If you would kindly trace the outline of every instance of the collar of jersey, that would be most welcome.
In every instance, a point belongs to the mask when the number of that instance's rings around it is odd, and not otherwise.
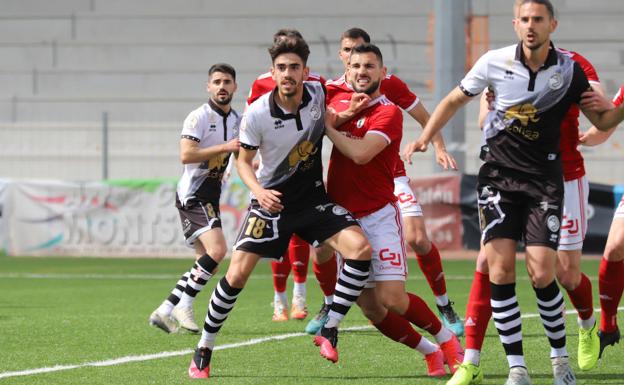
[[[553,43],[551,40],[550,44],[550,48],[546,60],[540,69],[540,70],[544,70],[551,66],[558,64],[557,54]],[[519,42],[516,47],[515,60],[518,61],[528,68],[522,48],[522,42]]]
[[[233,111],[234,111],[231,107],[229,113],[225,113],[211,98],[209,98],[208,103],[212,110],[214,111],[218,114],[223,117],[227,117]]]
[[[305,108],[312,98],[309,92],[305,83],[304,82],[303,94],[301,104],[300,104],[296,113],[286,113],[275,103],[274,95],[277,90],[277,86],[274,88],[269,97],[269,103],[271,116],[274,118],[278,118],[284,120],[291,119],[295,119],[299,115],[299,111],[303,108]]]
[[[380,94],[379,96],[374,99],[370,100],[368,104],[367,103],[367,108],[371,107],[379,103],[383,100],[387,98],[386,97],[384,94]]]

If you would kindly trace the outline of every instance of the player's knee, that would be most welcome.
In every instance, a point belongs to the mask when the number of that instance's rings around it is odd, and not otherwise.
[[[431,247],[431,243],[427,237],[425,233],[419,232],[415,232],[405,236],[407,242],[417,254],[422,255],[426,254],[430,251]]]
[[[624,260],[624,234],[618,236],[612,241],[607,243],[604,254],[605,259],[609,261],[619,261]]]
[[[211,258],[218,262],[222,261],[224,258],[227,252],[227,247],[224,245],[213,245],[213,246],[207,249],[207,254],[211,256]]]
[[[371,306],[371,304],[366,304],[358,302],[364,316],[374,324],[382,321],[385,317],[387,310],[382,306]]]
[[[385,308],[398,314],[402,314],[406,311],[406,307],[410,304],[404,301],[404,299],[399,296],[390,294],[382,296],[382,302]]]
[[[566,266],[568,267],[558,269],[557,274],[557,280],[561,286],[562,286],[567,290],[574,290],[580,284],[581,276],[580,270],[576,269],[571,266]]]
[[[243,288],[245,285],[249,276],[243,270],[234,268],[235,269],[229,268],[226,274],[226,279],[231,287],[238,288]]]
[[[498,267],[489,270],[489,275],[491,282],[498,284],[507,284],[515,282],[515,270],[510,268]]]
[[[354,246],[354,251],[348,259],[362,260],[363,261],[371,259],[372,252],[372,248],[369,243],[366,239],[362,237],[362,239],[357,241],[359,242]]]
[[[530,276],[532,283],[533,287],[539,288],[543,288],[548,286],[554,279],[554,273],[547,271],[534,271]]]

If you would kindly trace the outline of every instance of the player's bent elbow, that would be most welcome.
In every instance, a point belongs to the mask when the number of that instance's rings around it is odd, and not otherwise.
[[[180,155],[180,160],[182,164],[187,164],[194,163],[196,162],[193,162],[189,153],[187,152],[181,152]]]
[[[372,160],[372,157],[370,155],[366,154],[355,154],[352,159],[355,164],[358,165],[364,165],[368,163]]]

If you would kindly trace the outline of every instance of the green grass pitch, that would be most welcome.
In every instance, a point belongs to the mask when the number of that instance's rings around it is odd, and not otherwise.
[[[148,316],[167,295],[178,278],[190,266],[191,260],[157,259],[28,258],[12,258],[0,256],[0,384],[185,384],[199,382],[188,379],[186,373],[191,356],[189,352],[198,341],[198,336],[184,333],[168,335],[147,325]],[[425,364],[418,353],[387,339],[370,327],[358,308],[353,308],[342,324],[343,328],[364,327],[357,330],[343,332],[339,338],[340,361],[335,365],[321,358],[310,336],[296,334],[280,340],[272,339],[242,346],[234,345],[214,352],[210,384],[443,384],[447,379],[430,379],[425,376]],[[217,339],[218,346],[302,332],[306,322],[294,321],[279,324],[271,322],[272,285],[269,264],[261,261]],[[607,350],[597,368],[589,372],[580,372],[576,365],[576,317],[567,316],[568,346],[579,384],[624,384],[624,370],[621,365],[624,349],[621,344]],[[534,384],[552,384],[548,344],[538,317],[530,317],[523,320],[525,354]],[[463,317],[475,261],[444,261],[449,294],[459,312]],[[503,384],[507,374],[506,358],[491,322],[482,355],[485,384]],[[527,280],[524,265],[519,263],[519,299],[523,315],[536,314],[535,298]],[[433,297],[414,260],[411,256],[408,289],[434,305]],[[195,303],[196,319],[201,326],[210,293],[225,271],[224,265],[217,277],[209,282]],[[321,304],[321,292],[311,274],[308,285],[308,305],[312,314]],[[594,305],[598,306],[596,277],[598,265],[596,260],[584,262],[583,267],[594,283]],[[59,365],[76,368],[17,376],[7,374],[43,368],[51,368]],[[151,354],[151,359],[129,362],[112,360]],[[105,366],[84,365],[105,361]],[[171,357],[162,357],[162,352],[173,352]]]

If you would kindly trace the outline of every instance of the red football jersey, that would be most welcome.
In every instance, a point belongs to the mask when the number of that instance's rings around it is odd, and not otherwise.
[[[622,85],[616,94],[613,100],[613,103],[617,106],[618,106],[624,103],[624,85]]]
[[[247,100],[247,105],[249,105],[261,96],[273,90],[276,86],[276,84],[272,77],[271,73],[267,72],[257,77],[253,83],[250,90]],[[315,73],[311,72],[306,80],[309,81],[316,81],[325,84],[326,80],[321,76]]]
[[[564,178],[565,181],[577,179],[585,175],[584,162],[583,158],[578,148],[579,120],[578,120],[580,111],[577,104],[572,104],[561,124],[561,130],[560,147]],[[600,83],[596,70],[593,66],[586,58],[575,52],[557,48],[561,52],[570,56],[570,58],[580,65],[590,83]]]
[[[358,165],[344,155],[334,146],[332,151],[328,170],[327,183],[327,190],[331,199],[347,209],[357,218],[363,217],[380,209],[389,203],[395,202],[393,174],[402,136],[402,114],[399,108],[391,102],[383,94],[370,102],[369,106],[348,122],[338,128],[352,138],[363,138],[366,134],[381,135],[389,144],[369,162],[363,165]],[[339,112],[343,111],[349,106],[350,95],[348,100],[336,100],[329,106]]]
[[[380,92],[387,97],[387,99],[404,110],[409,111],[419,103],[419,99],[400,78],[389,73],[382,81],[380,87]],[[343,99],[350,99],[350,94],[354,92],[352,88],[345,78],[345,74],[340,77],[326,82],[327,96],[327,104],[330,105],[336,100]],[[404,164],[397,151],[396,169],[394,171],[394,177],[405,176],[406,174]]]

